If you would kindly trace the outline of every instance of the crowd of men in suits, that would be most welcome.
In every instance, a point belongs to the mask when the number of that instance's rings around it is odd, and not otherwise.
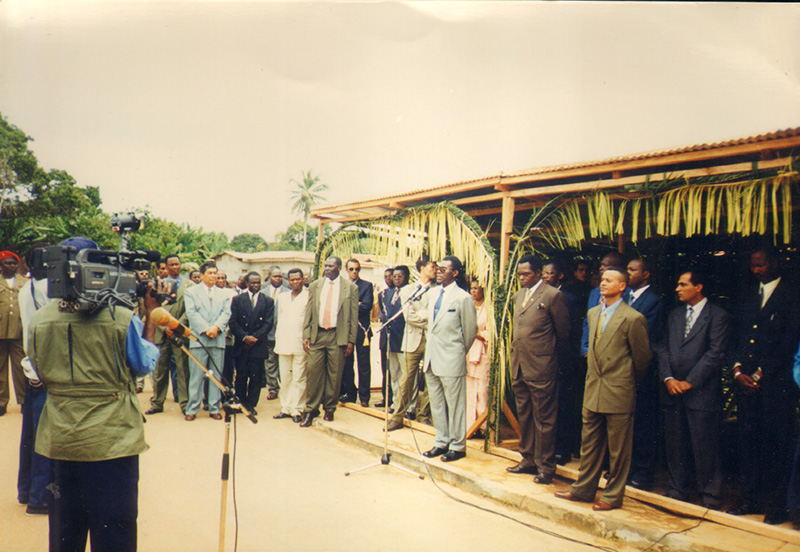
[[[704,506],[718,510],[722,504],[721,438],[723,409],[722,366],[730,366],[735,397],[742,480],[741,499],[729,514],[763,514],[766,523],[783,523],[791,511],[800,511],[800,444],[792,462],[800,370],[798,294],[782,276],[777,252],[762,247],[749,254],[749,269],[759,286],[736,300],[732,314],[709,300],[709,278],[700,270],[688,267],[658,293],[652,284],[653,269],[645,258],[628,259],[614,251],[600,259],[598,287],[589,285],[591,264],[526,255],[517,263],[519,290],[513,298],[510,368],[521,435],[519,450],[523,459],[508,472],[534,475],[536,484],[551,485],[558,464],[580,457],[579,477],[569,490],[556,493],[562,499],[592,502],[596,511],[621,507],[626,485],[645,490],[653,489],[661,435],[668,469],[667,496],[689,501],[695,493]],[[231,386],[246,409],[256,414],[262,389],[282,406],[275,419],[287,418],[307,428],[319,414],[331,422],[340,401],[370,405],[370,351],[375,313],[380,322],[379,341],[383,378],[381,406],[390,414],[387,431],[403,430],[405,418],[434,424],[435,445],[422,455],[450,462],[466,456],[466,394],[467,354],[478,333],[475,303],[466,290],[464,267],[456,256],[434,261],[423,255],[415,265],[417,280],[411,284],[411,269],[403,264],[386,270],[380,291],[360,277],[360,261],[328,257],[321,277],[310,284],[300,268],[284,272],[276,266],[263,275],[251,271],[233,285],[211,261],[186,276],[176,254],[158,261],[153,287],[172,296],[163,305],[147,294],[137,309],[145,323],[145,334],[160,350],[148,415],[162,413],[170,385],[186,421],[194,421],[203,407],[214,420],[222,418],[219,392],[180,347],[187,345],[192,356]],[[0,360],[9,363],[18,403],[25,403],[26,386],[20,365],[23,349],[17,296],[27,281],[16,273],[20,260],[12,252],[0,252]],[[150,312],[159,305],[188,326],[195,339],[170,338],[162,327],[148,323]],[[7,368],[0,371],[0,417],[5,413],[10,387]],[[662,306],[664,296],[673,283],[679,304],[667,313]],[[603,475],[608,479],[598,500],[595,495]]]
[[[568,490],[555,493],[558,498],[594,503],[594,510],[610,510],[622,506],[626,485],[645,490],[653,489],[659,446],[659,435],[663,435],[668,475],[666,496],[686,501],[696,493],[704,506],[713,510],[721,508],[723,480],[721,457],[723,410],[723,366],[731,366],[736,408],[742,482],[740,499],[728,514],[763,514],[765,523],[782,524],[800,504],[800,445],[791,466],[800,371],[798,294],[781,274],[778,254],[770,248],[759,248],[748,255],[749,269],[759,286],[737,298],[732,315],[708,299],[709,281],[701,269],[685,268],[675,282],[678,305],[667,314],[662,307],[662,295],[652,288],[652,268],[646,259],[627,260],[621,253],[611,252],[600,261],[600,285],[592,289],[576,269],[572,278],[561,259],[543,261],[535,256],[522,257],[517,270],[521,290],[515,295],[510,366],[521,432],[519,464],[508,468],[508,472],[535,474],[535,483],[551,484],[556,465],[566,463],[574,454],[580,458],[579,477]],[[605,471],[606,485],[598,500],[595,495]]]

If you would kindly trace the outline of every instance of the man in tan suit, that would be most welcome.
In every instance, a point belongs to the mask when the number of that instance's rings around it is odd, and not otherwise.
[[[323,277],[311,283],[309,287],[309,297],[304,319],[303,338],[303,347],[308,356],[306,382],[307,401],[300,427],[309,427],[319,412],[320,403],[325,411],[324,420],[333,421],[339,395],[344,359],[353,352],[357,336],[358,324],[358,287],[348,279],[340,277],[342,262],[340,258],[332,256],[327,259],[324,266]]]
[[[588,311],[589,339],[588,366],[583,406],[583,426],[579,477],[569,490],[555,493],[556,497],[577,501],[590,502],[594,500],[601,472],[605,451],[609,450],[610,464],[608,484],[593,509],[603,511],[621,507],[631,462],[636,381],[644,376],[652,355],[650,348],[645,317],[621,300],[629,277],[625,268],[608,267],[603,275],[599,289],[604,302]]]
[[[24,355],[22,340],[22,326],[18,299],[19,291],[24,285],[26,280],[16,272],[20,261],[17,255],[9,251],[1,251],[0,256],[0,271],[3,275],[0,279],[0,416],[5,415],[10,397],[8,370],[9,360],[11,361],[11,373],[16,399],[19,405],[23,404],[26,391],[26,381],[21,364]]]
[[[521,288],[514,297],[513,335],[511,347],[511,369],[521,435],[519,450],[523,457],[519,464],[506,469],[512,473],[538,473],[534,479],[537,484],[550,484],[556,468],[556,427],[558,408],[558,380],[559,374],[558,351],[566,346],[569,333],[570,319],[565,299],[560,291],[541,280],[543,262],[538,256],[526,255],[520,259],[517,272]]]

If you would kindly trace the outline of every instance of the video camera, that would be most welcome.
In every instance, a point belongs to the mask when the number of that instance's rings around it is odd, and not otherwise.
[[[136,271],[149,270],[150,263],[159,259],[161,255],[156,251],[118,251],[85,249],[78,252],[75,247],[63,246],[55,246],[42,249],[41,266],[36,268],[46,270],[48,281],[48,297],[61,299],[61,310],[72,312],[93,312],[103,307],[120,304],[128,308],[133,308],[138,298],[144,296],[148,289],[147,282],[140,281]]]

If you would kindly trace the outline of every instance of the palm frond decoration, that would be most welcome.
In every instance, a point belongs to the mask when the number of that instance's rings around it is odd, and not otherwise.
[[[627,193],[598,191],[591,194],[574,196],[565,201],[555,214],[542,223],[540,242],[553,249],[579,248],[585,239],[584,227],[591,238],[611,238],[625,234],[629,226],[631,242],[636,243],[642,236],[647,240],[654,235],[667,236],[691,236],[724,232],[743,236],[772,234],[774,242],[790,243],[792,233],[792,187],[797,185],[800,174],[790,166],[770,176],[740,180],[715,182],[691,181],[684,179],[671,179],[672,188],[661,185],[658,192],[649,196]]]
[[[345,224],[319,243],[316,255],[317,273],[321,275],[321,269],[325,259],[334,254],[345,259],[357,253],[374,255],[375,260],[389,266],[402,264],[411,265],[425,252],[435,261],[449,255],[455,255],[463,262],[467,276],[476,279],[483,288],[486,307],[490,313],[495,309],[495,278],[497,259],[485,233],[469,215],[451,203],[444,202],[405,209],[391,216]],[[497,349],[495,317],[488,317],[487,323],[488,343],[488,353],[492,359]]]

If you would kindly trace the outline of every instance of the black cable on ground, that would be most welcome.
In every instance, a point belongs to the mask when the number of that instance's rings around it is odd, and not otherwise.
[[[675,534],[679,534],[684,533],[697,528],[705,521],[708,511],[707,509],[696,525],[679,530],[675,531],[668,531],[664,533],[661,537],[646,548],[641,552],[647,552],[657,545],[665,538],[670,535]],[[634,498],[633,499],[642,504],[649,504],[644,501]],[[672,514],[685,519],[687,516],[681,516],[673,512],[669,512]]]
[[[596,545],[592,543],[569,537],[544,529],[517,519],[504,513],[469,502],[454,496],[440,486],[433,476],[426,461],[422,461],[431,480],[436,487],[438,489],[449,498],[457,502],[512,521],[543,534],[577,544],[608,552],[618,552],[618,549],[610,547]],[[422,455],[413,426],[409,424],[417,451]]]

